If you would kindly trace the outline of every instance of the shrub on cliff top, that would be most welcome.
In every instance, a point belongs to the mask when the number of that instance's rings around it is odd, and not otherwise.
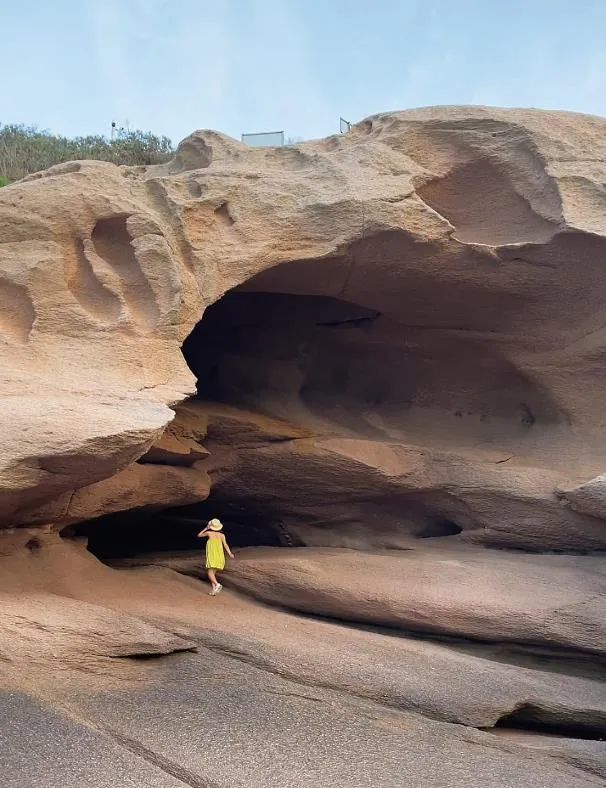
[[[109,161],[116,164],[141,165],[160,163],[172,158],[173,152],[171,140],[166,137],[160,137],[150,132],[134,131],[120,131],[113,140],[100,135],[71,138],[63,137],[20,124],[0,125],[0,185],[19,179],[30,173],[36,172],[66,161],[86,159]]]

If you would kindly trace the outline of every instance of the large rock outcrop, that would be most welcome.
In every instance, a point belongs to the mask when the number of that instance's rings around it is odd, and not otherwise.
[[[606,248],[604,119],[574,114],[477,108],[430,108],[374,117],[357,125],[348,135],[277,149],[250,149],[219,134],[199,131],[183,142],[170,165],[122,169],[106,163],[78,162],[58,166],[1,190],[0,215],[3,238],[0,261],[3,437],[0,501],[3,525],[67,522],[101,513],[110,494],[76,492],[119,473],[151,449],[173,416],[169,407],[193,392],[195,380],[181,353],[181,343],[204,396],[277,416],[310,434],[312,442],[292,456],[294,445],[273,444],[256,453],[257,482],[266,484],[265,459],[282,476],[300,528],[347,521],[354,533],[380,503],[382,533],[419,532],[433,523],[452,522],[472,541],[537,549],[588,549],[606,547],[606,527],[599,511],[571,504],[561,495],[604,471],[604,429],[598,411],[604,388],[602,306],[606,290],[602,259]],[[114,497],[106,511],[139,507],[155,504],[165,483],[167,506],[204,497],[177,460],[178,469],[139,490],[140,471],[131,473],[133,492]],[[291,495],[290,467],[303,479],[324,476],[325,485],[312,483],[318,503]],[[244,479],[222,485],[228,496],[251,496]],[[205,308],[234,288],[197,327]],[[74,494],[92,503],[73,506]]]
[[[336,785],[424,785],[588,786],[602,784],[606,766],[599,742],[605,720],[604,650],[606,515],[606,426],[601,415],[605,376],[606,119],[568,113],[449,107],[380,115],[362,122],[345,135],[283,148],[252,149],[215,132],[197,132],[180,144],[173,162],[147,168],[71,161],[0,190],[0,396],[3,448],[0,458],[0,691],[0,702],[11,714],[9,784],[46,777],[48,785],[65,785],[63,760],[30,758],[27,735],[51,725],[48,753],[57,753],[56,731],[77,742],[85,735],[100,759],[120,752],[129,785]],[[200,554],[167,556],[168,548],[192,548],[200,521],[212,513],[225,519],[230,537],[266,546],[239,554],[220,598],[209,598],[197,579],[204,575]],[[132,764],[132,753],[148,761],[149,779]],[[160,663],[124,660],[177,653]],[[122,557],[112,569],[91,555]],[[290,758],[270,758],[268,740]],[[154,548],[163,555],[131,557]]]

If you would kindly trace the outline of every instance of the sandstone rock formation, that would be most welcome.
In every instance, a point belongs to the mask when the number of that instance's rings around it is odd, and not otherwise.
[[[287,696],[282,745],[294,754],[284,773],[264,773],[251,748],[268,732],[258,728],[247,743],[255,780],[234,765],[229,785],[302,784],[293,764],[307,764],[311,753],[289,725],[311,703],[352,730],[328,784],[367,785],[347,772],[363,734],[381,754],[382,785],[397,784],[398,770],[422,767],[416,784],[427,785],[447,761],[453,776],[449,785],[599,785],[606,768],[592,744],[604,722],[603,662],[606,591],[601,553],[606,547],[606,450],[603,304],[606,298],[606,119],[569,113],[444,106],[376,116],[358,124],[349,134],[277,149],[251,149],[216,132],[196,132],[181,144],[172,162],[147,168],[70,161],[0,190],[0,389],[3,447],[0,463],[0,590],[6,605],[0,632],[1,681],[10,686],[25,663],[36,666],[36,684],[77,721],[85,718],[172,775],[165,784],[227,784],[226,765],[197,759],[174,729],[167,744],[158,733],[138,730],[134,746],[124,725],[140,726],[146,707],[136,708],[104,681],[127,670],[115,657],[188,651],[165,668],[139,668],[149,687],[145,702],[185,709],[198,726],[205,701],[187,697],[183,675],[197,687],[213,654],[223,654],[211,676],[227,703],[228,739],[249,723],[225,676],[231,669],[245,698],[265,709],[271,694]],[[212,513],[221,516],[242,544],[282,545],[245,553],[225,583],[288,614],[226,592],[221,626],[208,623],[209,602],[196,580],[172,572],[201,573],[182,559],[142,558],[145,568],[103,567],[73,536],[116,543],[127,533],[131,551],[192,545],[199,521]],[[100,678],[94,699],[73,691],[79,666]],[[65,667],[66,696],[40,679],[48,665]],[[465,766],[480,748],[490,764],[474,782]],[[511,733],[533,726],[559,737],[559,744]],[[306,620],[301,614],[333,617],[349,625]],[[499,736],[454,727],[499,728]],[[353,627],[390,627],[397,636]],[[344,664],[357,681],[347,680],[335,665]],[[311,697],[300,692],[318,677]],[[358,719],[372,719],[370,735]],[[472,698],[476,676],[482,697]]]
[[[269,413],[310,432],[316,441],[304,458],[320,471],[343,464],[342,478],[354,472],[373,487],[380,476],[383,527],[391,532],[422,530],[426,521],[454,521],[471,541],[533,548],[604,548],[606,529],[598,514],[577,512],[556,494],[602,473],[604,440],[596,406],[604,386],[601,368],[604,235],[604,120],[572,114],[475,108],[437,108],[378,116],[360,124],[348,135],[281,149],[250,149],[217,133],[199,132],[183,142],[172,164],[146,168],[120,168],[104,163],[80,162],[60,165],[1,191],[2,228],[3,454],[1,509],[4,524],[69,521],[69,498],[75,491],[118,473],[150,449],[172,417],[170,407],[193,391],[195,380],[180,351],[181,342],[203,396]],[[366,522],[368,511],[363,500],[326,512],[325,521]],[[145,493],[125,497],[123,508],[146,504]],[[301,525],[318,524],[319,511],[301,513]],[[197,327],[204,309],[236,286]],[[318,500],[323,508],[335,495],[329,488]]]
[[[520,556],[469,548],[425,544],[405,551],[369,553],[359,551],[261,548],[242,556],[232,570],[230,583],[260,599],[304,612],[318,613],[340,619],[377,624],[413,631],[440,633],[497,642],[511,642],[573,648],[590,653],[606,655],[606,636],[604,616],[606,609],[606,577],[602,556],[594,558],[567,556]]]
[[[595,683],[602,670],[590,671],[590,654],[582,655],[579,673],[570,663],[567,669],[554,670],[565,651],[560,648],[551,662],[544,647],[536,656],[529,648],[511,653],[512,631],[530,625],[533,611],[516,610],[504,599],[490,607],[484,603],[487,594],[497,594],[499,588],[477,582],[478,573],[456,580],[453,571],[466,576],[468,567],[458,559],[456,548],[437,550],[441,559],[430,561],[421,553],[408,562],[409,575],[426,571],[426,581],[415,590],[413,577],[392,571],[398,555],[369,555],[372,569],[379,565],[381,573],[372,575],[377,587],[368,587],[363,573],[351,574],[351,562],[359,554],[345,555],[336,551],[277,551],[264,548],[243,549],[224,580],[248,596],[216,600],[222,615],[207,622],[204,635],[196,635],[203,644],[230,653],[238,653],[256,665],[312,685],[328,686],[410,711],[420,711],[436,719],[490,729],[503,718],[515,713],[556,726],[566,721],[597,734],[606,727],[606,693]],[[197,553],[181,551],[150,554],[113,562],[120,567],[164,567],[198,578],[206,577]],[[463,639],[445,642],[419,637],[424,629],[440,630],[449,635],[469,634],[471,628],[482,633],[484,642]],[[331,616],[326,620],[293,617],[292,609]],[[363,621],[390,623],[393,629],[370,629]],[[256,608],[250,597],[258,597],[271,604],[272,610]],[[322,572],[323,588],[314,582],[331,557],[330,572]],[[424,608],[413,617],[410,611],[421,597]],[[451,572],[447,578],[434,571],[438,563]],[[466,607],[461,599],[447,596],[467,592]],[[347,594],[356,595],[355,604],[347,604]],[[592,630],[580,619],[578,629]],[[272,565],[286,570],[270,574]],[[406,624],[407,634],[396,628]],[[492,634],[495,644],[485,642]],[[401,621],[408,611],[408,622]],[[335,619],[350,626],[337,625]]]

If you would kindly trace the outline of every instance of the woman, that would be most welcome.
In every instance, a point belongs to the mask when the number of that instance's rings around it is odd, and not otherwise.
[[[223,586],[218,582],[216,575],[216,571],[222,571],[225,567],[225,551],[231,558],[235,558],[226,540],[225,535],[221,533],[223,525],[219,519],[214,518],[209,521],[207,527],[198,534],[199,538],[207,537],[206,552],[206,567],[209,580],[211,584],[211,590],[210,595],[217,595],[221,590]]]

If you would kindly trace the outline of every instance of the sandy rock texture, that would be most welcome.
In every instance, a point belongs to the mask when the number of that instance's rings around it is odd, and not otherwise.
[[[231,568],[228,582],[262,600],[299,610],[357,622],[373,623],[411,631],[437,633],[495,642],[513,642],[574,649],[606,656],[606,576],[602,556],[593,558],[572,556],[538,555],[522,556],[460,545],[428,545],[426,541],[407,550],[371,552],[356,550],[306,548],[252,548],[241,552]]]
[[[43,671],[52,675],[70,666],[84,672],[110,671],[111,660],[118,657],[147,657],[167,654],[195,648],[195,644],[146,622],[142,618],[108,608],[101,599],[112,587],[122,589],[116,573],[91,558],[83,543],[65,542],[53,533],[38,533],[25,544],[0,558],[2,573],[0,580],[0,660],[9,672]]]
[[[4,525],[66,522],[95,515],[97,503],[70,514],[71,495],[122,471],[153,448],[152,461],[176,460],[158,441],[172,417],[171,406],[198,388],[206,397],[280,417],[321,440],[304,458],[276,456],[269,463],[329,475],[321,509],[354,474],[372,488],[379,478],[382,530],[415,532],[445,521],[454,522],[469,540],[502,546],[566,549],[604,548],[606,532],[600,512],[577,507],[555,492],[580,485],[604,471],[603,427],[598,412],[604,386],[602,310],[606,286],[602,269],[606,232],[603,189],[606,149],[604,119],[568,113],[443,106],[377,116],[360,123],[347,135],[276,149],[251,149],[215,132],[197,132],[183,142],[170,165],[123,169],[106,163],[74,162],[57,166],[1,190],[0,215],[3,239],[0,262],[3,437],[0,503]],[[377,502],[357,493],[349,508],[337,500],[325,521],[345,520],[353,533]],[[170,477],[154,486],[166,486],[169,506],[203,497],[201,487]],[[137,493],[137,473],[132,474],[133,493],[108,503],[108,510],[146,506],[150,484]],[[319,508],[293,499],[299,527],[319,525]],[[239,478],[226,494],[249,495]],[[230,290],[193,332],[205,310]]]
[[[348,605],[345,592],[319,568],[326,565],[328,551],[308,548],[282,573],[270,574],[266,565],[284,566],[286,556],[279,552],[259,549],[240,551],[224,579],[230,588],[246,589],[247,596],[222,595],[214,601],[220,615],[206,623],[205,632],[196,632],[196,640],[225,653],[237,654],[261,667],[309,684],[334,688],[405,710],[421,712],[433,718],[489,729],[509,714],[559,724],[600,732],[606,727],[606,687],[599,683],[606,667],[593,654],[516,642],[522,623],[514,633],[510,623],[521,611],[491,606],[492,624],[483,623],[485,595],[495,591],[482,585],[462,563],[441,555],[442,561],[464,570],[439,582],[433,574],[438,556],[427,566],[426,573],[433,576],[437,587],[433,600],[429,593],[423,619],[410,613],[417,599],[410,589],[428,559],[421,554],[407,564],[409,579],[393,571],[393,563],[385,562],[386,577],[397,576],[391,588],[381,574],[375,588],[369,588],[360,572],[348,592],[357,598]],[[199,553],[180,552],[151,554],[112,562],[122,569],[138,567],[162,567],[206,580]],[[467,602],[467,623],[483,636],[477,640],[461,627],[460,609],[464,593],[475,596]],[[332,550],[332,568],[342,584],[350,564],[339,570],[340,551]],[[448,584],[451,596],[436,614],[435,598],[440,596],[439,583]],[[256,608],[255,596],[273,607]],[[317,588],[316,577],[327,584],[321,590]],[[297,612],[323,614],[302,618]],[[373,626],[378,621],[389,623],[389,628]],[[188,611],[182,609],[178,613],[187,621]],[[413,630],[421,624],[432,631]],[[258,568],[258,583],[251,578]],[[380,594],[388,588],[391,598]],[[538,594],[542,585],[535,580]]]
[[[26,546],[0,558],[2,594],[22,595],[30,589],[20,608],[8,609],[12,626],[0,628],[0,709],[6,718],[1,746],[7,785],[37,784],[59,788],[77,777],[82,786],[131,785],[304,786],[320,781],[335,788],[385,786],[464,788],[489,784],[511,788],[550,785],[563,788],[601,785],[606,771],[606,755],[601,737],[606,713],[604,665],[512,649],[511,645],[434,641],[306,617],[259,604],[228,589],[214,599],[198,581],[154,564],[164,562],[191,572],[201,557],[180,558],[147,558],[148,565],[117,570],[103,565],[79,544],[48,533],[35,551]],[[24,637],[15,635],[18,625],[25,630],[30,655],[23,652]],[[33,592],[44,601],[42,609],[30,605]],[[531,727],[543,724],[546,733],[537,735]],[[161,648],[183,652],[161,657]],[[509,718],[514,727],[496,727]],[[85,747],[87,758],[73,757]]]
[[[344,786],[562,788],[602,785],[606,767],[603,749],[606,498],[605,370],[606,120],[578,114],[474,107],[438,107],[374,116],[344,135],[282,148],[251,149],[217,132],[197,131],[181,143],[172,162],[148,168],[70,161],[0,190],[0,431],[0,706],[11,719],[5,746],[8,785],[64,786],[77,774],[83,786],[96,786],[109,761],[108,780],[126,785],[243,786]],[[199,522],[218,515],[241,544],[266,546],[238,552],[219,598],[207,596],[201,555],[134,557],[146,549],[194,548]],[[86,550],[86,536],[95,555],[132,556],[113,569]],[[89,751],[98,767],[73,761],[78,748]]]

